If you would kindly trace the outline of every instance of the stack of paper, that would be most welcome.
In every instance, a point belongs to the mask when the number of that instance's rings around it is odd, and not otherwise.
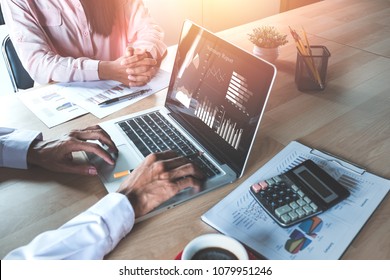
[[[128,87],[116,81],[99,81],[87,82],[59,83],[35,88],[21,93],[19,97],[26,106],[42,121],[50,128],[90,112],[99,118],[103,118],[167,87],[169,83],[170,73],[160,69],[156,75],[146,86],[140,87]],[[133,93],[138,92],[143,89],[150,89],[147,93],[115,103],[109,106],[98,106],[101,102]]]

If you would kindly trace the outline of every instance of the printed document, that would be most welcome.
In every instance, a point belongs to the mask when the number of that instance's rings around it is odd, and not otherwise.
[[[293,141],[267,163],[216,205],[202,216],[202,220],[219,231],[235,238],[268,259],[339,259],[357,234],[387,194],[390,188],[390,180],[382,178],[368,172],[361,168],[328,154],[308,147],[297,142]],[[307,159],[312,160],[348,189],[352,193],[348,198],[321,214],[289,228],[283,228],[276,224],[273,220],[255,201],[249,191],[250,186],[255,183],[285,172]]]
[[[146,85],[142,87],[128,87],[116,81],[97,81],[89,82],[67,83],[61,83],[57,85],[64,88],[63,89],[62,93],[71,101],[99,118],[103,118],[157,92],[167,87],[170,79],[170,73],[160,69],[154,78]],[[143,95],[142,95],[107,106],[99,106],[98,104],[113,98],[121,97],[121,96],[137,92],[144,89],[152,89]]]
[[[55,84],[44,86],[20,92],[19,97],[22,102],[47,126],[50,128],[88,113],[87,111],[70,101],[67,97],[62,94],[62,88]]]
[[[43,122],[50,128],[78,117],[87,113],[91,113],[99,118],[103,118],[157,92],[167,87],[170,79],[170,73],[164,70],[160,69],[154,78],[146,85],[142,87],[128,87],[118,82],[109,80],[86,82],[58,83],[42,86],[21,92],[19,95],[20,100]],[[100,106],[99,103],[115,98],[119,98],[125,95],[138,92],[144,89],[151,89],[144,94],[138,95],[134,98],[130,97],[119,102],[116,102],[107,106]]]

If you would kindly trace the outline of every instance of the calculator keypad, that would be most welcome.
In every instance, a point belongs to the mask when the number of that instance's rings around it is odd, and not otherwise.
[[[319,210],[318,206],[296,185],[285,175],[279,175],[267,180],[261,181],[252,185],[251,188],[255,197],[260,203],[273,217],[284,225],[288,225],[320,211]]]

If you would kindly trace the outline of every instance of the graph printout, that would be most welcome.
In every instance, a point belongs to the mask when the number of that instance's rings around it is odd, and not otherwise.
[[[223,233],[239,240],[268,259],[339,259],[362,227],[387,194],[390,188],[390,180],[384,179],[374,175],[362,169],[320,151],[312,149],[297,142],[293,141],[272,159],[226,197],[202,216],[203,221]],[[275,176],[288,170],[307,159],[311,159],[347,188],[352,193],[349,197],[329,210],[321,214],[290,228],[283,228],[277,225],[272,219],[255,201],[249,191],[250,186],[259,181]]]
[[[20,100],[46,125],[50,128],[88,113],[88,112],[67,98],[63,94],[63,89],[55,84],[41,87],[35,89],[31,89],[27,91],[22,91],[19,95]]]
[[[106,81],[104,80],[100,81],[84,82],[62,83],[58,85],[63,87],[63,94],[74,103],[78,105],[99,118],[103,118],[122,109],[167,87],[169,82],[170,74],[160,68],[155,76],[147,85],[140,87],[130,87],[115,81]],[[134,98],[124,99],[123,101],[114,103],[109,106],[99,106],[98,104],[105,101],[125,95],[138,92],[144,89],[151,89],[147,92]]]
[[[140,87],[129,87],[116,81],[104,80],[100,81],[82,82],[56,83],[38,87],[19,93],[20,100],[43,122],[50,128],[88,113],[92,113],[99,118],[103,118],[122,109],[167,87],[169,83],[170,74],[166,71],[160,69],[152,80],[147,85]],[[137,92],[143,89],[150,89],[150,91],[132,98],[128,98],[109,106],[98,106],[99,103],[118,97]]]

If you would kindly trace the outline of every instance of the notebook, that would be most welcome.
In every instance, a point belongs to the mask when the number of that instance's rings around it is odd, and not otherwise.
[[[193,159],[196,164],[200,164],[207,174],[208,178],[199,192],[194,192],[191,187],[184,190],[142,218],[143,219],[175,206],[185,201],[232,182],[242,176],[263,115],[268,97],[276,75],[276,68],[271,64],[243,50],[190,21],[186,20],[183,26],[164,106],[156,107],[140,112],[104,122],[99,124],[112,138],[119,150],[119,155],[115,166],[95,163],[98,167],[100,178],[109,192],[115,192],[124,178],[115,179],[113,173],[136,168],[149,153],[161,150],[173,149]]]

